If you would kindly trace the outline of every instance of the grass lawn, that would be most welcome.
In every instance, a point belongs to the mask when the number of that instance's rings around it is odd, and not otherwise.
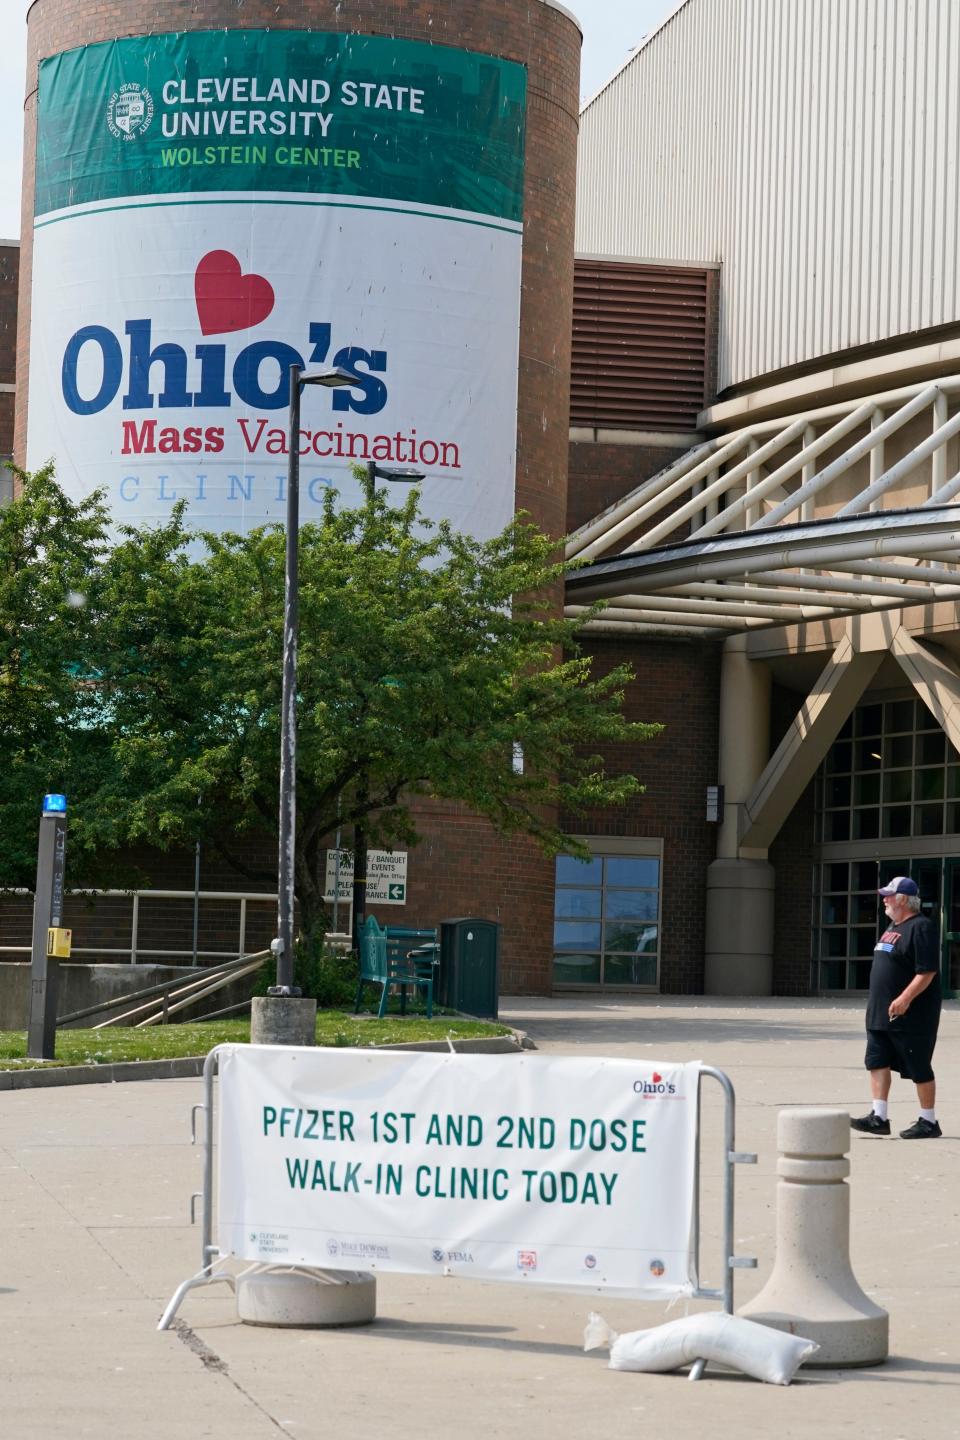
[[[0,1031],[0,1070],[36,1068],[60,1065],[94,1065],[128,1061],[204,1055],[219,1043],[248,1043],[250,1036],[250,1019],[240,1018],[142,1028],[62,1029],[57,1032],[55,1061],[26,1059],[26,1034],[21,1031]],[[435,1015],[431,1021],[417,1015],[376,1018],[330,1010],[317,1012],[316,1037],[317,1046],[375,1046],[402,1042],[496,1036],[510,1033],[508,1027],[495,1023],[464,1019],[455,1015]]]

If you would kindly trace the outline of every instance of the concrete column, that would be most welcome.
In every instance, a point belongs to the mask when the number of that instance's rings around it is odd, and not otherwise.
[[[850,1145],[849,1115],[845,1111],[799,1108],[779,1112],[777,1132],[778,1170],[775,1261],[773,1271],[762,1292],[739,1311],[747,1319],[818,1342],[820,1349],[810,1364],[820,1367],[853,1367],[881,1363],[887,1358],[889,1316],[862,1291],[852,1271],[849,1254],[850,1190],[845,1181],[851,1163],[844,1157]]]
[[[706,917],[706,941],[704,990],[707,995],[771,995],[772,989],[775,872],[766,861],[719,858],[707,870]]]
[[[769,758],[770,674],[765,664],[748,659],[745,636],[736,636],[726,642],[722,657],[719,734],[719,780],[724,788],[724,819],[717,838],[717,858],[707,871],[705,994],[769,995],[772,990],[774,896],[774,869],[767,863],[765,850],[743,851],[739,844],[741,812]]]
[[[749,797],[769,758],[770,748],[770,673],[765,663],[749,660],[746,648],[746,636],[734,636],[725,642],[722,656],[719,727],[719,780],[724,788],[724,820],[718,831],[717,858],[739,858],[740,808]],[[750,858],[765,859],[765,854],[758,853]]]

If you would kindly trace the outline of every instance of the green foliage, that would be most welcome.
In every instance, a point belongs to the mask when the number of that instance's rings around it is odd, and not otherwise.
[[[354,952],[334,952],[315,940],[303,939],[296,945],[294,965],[294,985],[299,988],[305,997],[316,999],[320,1009],[352,1009],[355,1001],[359,970],[358,960]],[[257,975],[255,994],[264,995],[276,980],[276,967],[272,959]]]
[[[96,795],[110,761],[108,740],[99,728],[98,699],[93,685],[92,654],[103,617],[100,592],[106,548],[107,517],[99,496],[75,504],[57,487],[50,465],[30,477],[15,470],[20,486],[18,495],[0,510],[0,835],[0,886],[32,886],[36,872],[37,836],[42,795],[59,790],[82,802]],[[81,824],[71,830],[71,864],[74,878],[80,878],[90,854]]]
[[[397,509],[376,493],[362,508],[337,510],[331,495],[320,522],[303,525],[300,536],[296,889],[307,940],[322,929],[325,849],[334,830],[361,822],[372,844],[416,843],[410,800],[420,794],[461,802],[503,830],[529,833],[549,852],[576,847],[555,817],[623,801],[640,789],[636,776],[607,773],[598,747],[651,735],[659,727],[626,722],[621,703],[631,672],[623,666],[598,679],[576,647],[580,626],[555,614],[565,566],[556,562],[553,543],[520,517],[492,540],[479,542],[423,520],[415,492]],[[6,609],[6,681],[44,720],[44,746],[24,746],[34,769],[5,740],[0,806],[14,786],[34,807],[23,859],[36,849],[36,794],[56,782],[71,792],[71,851],[119,851],[130,843],[211,845],[253,883],[273,886],[276,871],[252,867],[240,843],[247,832],[274,837],[277,821],[285,538],[280,526],[197,541],[177,507],[166,525],[153,530],[125,530],[113,550],[104,549],[105,518],[98,499],[74,507],[42,471],[0,518],[7,544],[0,561],[25,593]],[[48,576],[26,575],[20,552],[56,557]],[[65,598],[72,587],[90,597],[77,614]],[[311,985],[333,994],[319,961]],[[37,586],[48,622],[37,639]],[[517,744],[524,750],[522,774],[512,764]],[[48,757],[63,757],[54,775]]]

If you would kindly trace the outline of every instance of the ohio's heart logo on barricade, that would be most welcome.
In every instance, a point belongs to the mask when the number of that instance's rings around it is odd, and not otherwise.
[[[207,252],[197,265],[194,285],[197,311],[202,333],[206,335],[238,331],[257,325],[272,312],[275,301],[274,290],[265,277],[254,273],[243,274],[239,260],[230,252],[223,249]]]

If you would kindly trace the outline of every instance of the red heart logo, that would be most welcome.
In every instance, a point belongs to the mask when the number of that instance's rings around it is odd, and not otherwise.
[[[274,307],[275,298],[273,288],[265,278],[256,274],[243,274],[238,259],[228,251],[216,250],[208,253],[200,260],[195,273],[195,298],[202,333],[206,335],[243,330],[258,324],[268,316]]]
[[[652,1077],[652,1083],[658,1084],[662,1082],[662,1077],[659,1073],[655,1072]]]

